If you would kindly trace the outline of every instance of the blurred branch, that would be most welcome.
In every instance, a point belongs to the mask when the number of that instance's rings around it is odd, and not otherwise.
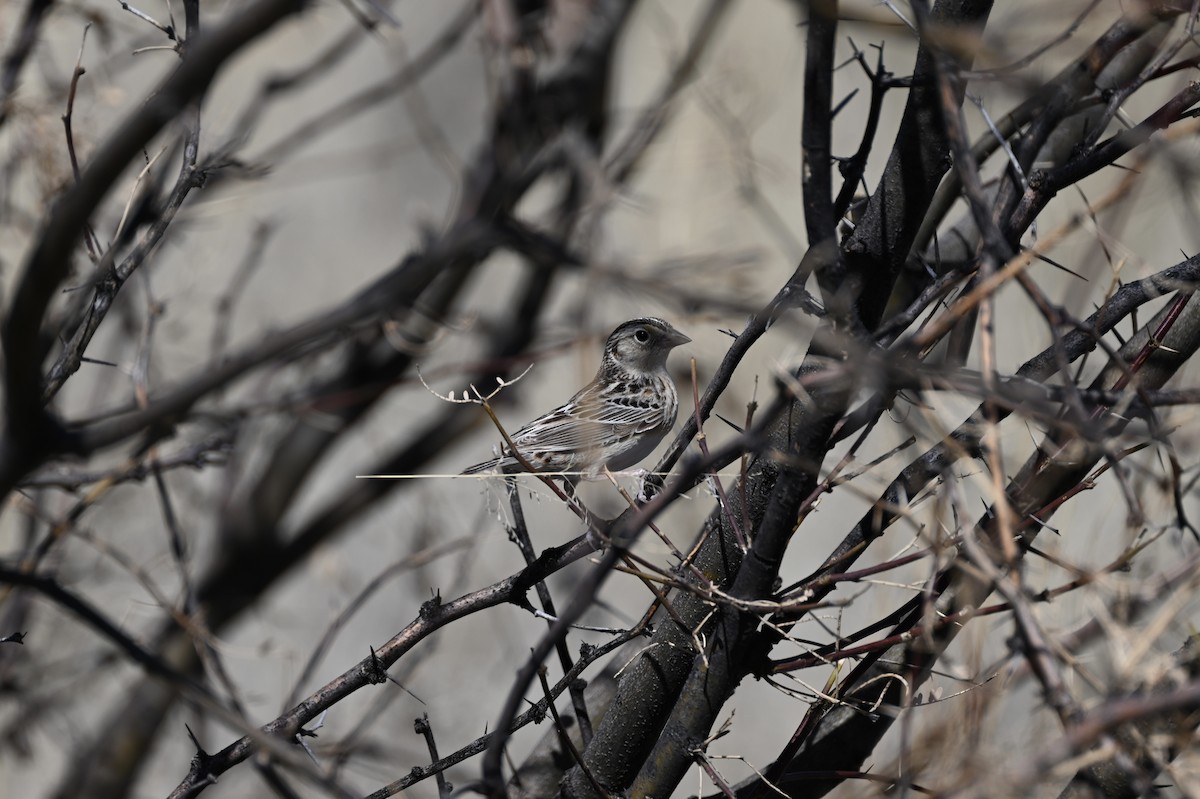
[[[476,1],[471,0],[462,4],[461,9],[423,49],[394,74],[343,99],[328,109],[298,124],[282,137],[263,147],[257,159],[277,162],[293,155],[295,151],[328,133],[352,121],[367,111],[393,99],[399,93],[420,81],[454,52],[474,23],[478,14]],[[276,76],[266,81],[233,127],[234,136],[220,151],[230,157],[256,129],[263,114],[275,97],[304,86],[311,79],[319,77],[349,51],[344,40],[339,40],[310,64],[289,74]]]
[[[142,482],[156,473],[186,467],[201,469],[207,466],[223,464],[234,443],[236,432],[234,428],[220,431],[168,455],[157,456],[152,462],[144,460],[114,469],[100,470],[66,471],[59,467],[43,469],[24,478],[17,486],[22,489],[51,487],[72,491],[97,483],[119,484],[126,482]]]
[[[7,122],[13,108],[13,98],[18,86],[23,69],[37,42],[40,28],[44,19],[54,4],[54,0],[29,0],[25,8],[25,12],[14,39],[0,65],[0,129]]]
[[[139,106],[96,151],[77,183],[55,201],[22,269],[2,324],[6,410],[6,423],[0,443],[0,494],[7,494],[19,478],[52,454],[77,447],[43,411],[41,365],[47,348],[40,329],[50,300],[69,270],[73,251],[94,211],[131,160],[196,97],[201,96],[227,59],[287,16],[299,12],[305,3],[295,0],[255,0],[198,41],[176,71],[161,84],[149,103]]]

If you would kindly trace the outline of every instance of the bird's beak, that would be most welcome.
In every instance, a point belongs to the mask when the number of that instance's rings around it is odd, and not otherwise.
[[[668,340],[672,348],[673,347],[688,343],[692,341],[689,337],[672,328],[669,332],[668,336]]]

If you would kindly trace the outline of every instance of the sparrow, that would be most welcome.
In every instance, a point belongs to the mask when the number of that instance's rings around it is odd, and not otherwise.
[[[665,366],[671,349],[692,341],[661,318],[645,317],[623,322],[608,336],[597,375],[564,404],[535,419],[510,436],[514,446],[535,472],[561,473],[569,479],[598,480],[606,468],[614,473],[631,468],[649,455],[672,428],[677,417],[678,403],[677,390]],[[506,444],[498,457],[469,467],[462,474],[493,472],[509,474],[526,470]]]

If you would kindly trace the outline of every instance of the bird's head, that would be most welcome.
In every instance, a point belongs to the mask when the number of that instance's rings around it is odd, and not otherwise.
[[[661,319],[648,317],[628,321],[618,326],[609,337],[605,346],[605,367],[634,373],[655,371],[664,367],[669,353],[673,348],[692,340]]]

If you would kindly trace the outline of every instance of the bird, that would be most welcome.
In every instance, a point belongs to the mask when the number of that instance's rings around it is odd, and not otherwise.
[[[629,469],[649,455],[674,425],[678,408],[677,390],[665,364],[671,350],[692,340],[658,317],[642,317],[619,324],[606,341],[600,366],[593,380],[562,405],[529,422],[510,437],[518,452],[535,472],[563,473],[570,482],[599,479],[606,469],[617,472]],[[506,444],[498,457],[473,465],[461,473],[465,475],[492,472],[511,474],[527,470]]]

